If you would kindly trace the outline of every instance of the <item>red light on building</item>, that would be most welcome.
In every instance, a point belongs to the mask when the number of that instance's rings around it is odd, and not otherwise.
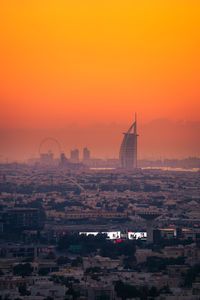
[[[117,243],[121,243],[123,241],[121,239],[117,239],[116,241]]]
[[[63,230],[62,235],[66,235],[66,231],[65,233]]]

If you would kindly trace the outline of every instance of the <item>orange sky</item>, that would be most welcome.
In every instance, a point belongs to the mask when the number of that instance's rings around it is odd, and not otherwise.
[[[133,113],[137,111],[141,122],[145,123],[157,118],[167,118],[174,120],[200,121],[200,115],[200,17],[200,0],[120,0],[0,0],[0,7],[0,99],[1,103],[0,116],[0,128],[63,128],[72,122],[81,125],[92,124],[98,122],[108,123],[113,121],[121,123],[129,123]]]

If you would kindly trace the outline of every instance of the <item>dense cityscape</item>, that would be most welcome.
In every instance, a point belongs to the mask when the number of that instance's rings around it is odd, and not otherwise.
[[[41,144],[39,152],[41,156],[36,160],[31,159],[26,163],[0,164],[0,297],[5,300],[14,299],[33,300],[100,299],[149,299],[172,300],[177,299],[198,300],[200,296],[200,186],[198,158],[185,159],[185,169],[180,169],[181,165],[170,165],[171,161],[163,162],[164,166],[138,161],[136,120],[124,135],[120,149],[119,160],[93,160],[86,146],[83,150],[83,157],[80,161],[78,149],[72,150],[69,160],[62,152],[59,158],[55,158],[52,151],[44,153],[41,146],[50,141],[59,144],[54,138],[46,138]]]
[[[200,87],[200,1],[166,0],[157,1],[151,0],[134,1],[130,0],[4,0],[0,0],[0,212],[0,300],[200,300]]]

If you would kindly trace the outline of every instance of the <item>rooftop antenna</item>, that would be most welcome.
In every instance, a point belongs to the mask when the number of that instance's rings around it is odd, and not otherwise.
[[[135,111],[135,123],[134,130],[134,134],[137,134],[137,113]]]

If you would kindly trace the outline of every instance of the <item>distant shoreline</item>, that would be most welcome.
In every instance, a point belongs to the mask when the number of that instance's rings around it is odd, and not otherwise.
[[[198,168],[186,169],[188,168],[177,168],[173,167],[175,168],[169,167],[143,167],[139,169],[146,170],[155,170],[157,169],[165,171],[173,171],[190,172],[196,172],[200,171],[200,169]],[[118,168],[97,167],[94,167],[90,168],[90,170],[115,170]]]

